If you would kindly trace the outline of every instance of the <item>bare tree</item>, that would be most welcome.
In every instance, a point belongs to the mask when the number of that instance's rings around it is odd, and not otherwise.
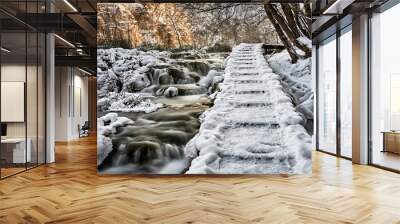
[[[264,7],[268,17],[270,21],[275,28],[275,30],[277,33],[281,41],[285,47],[291,59],[292,63],[296,63],[298,60],[298,56],[293,46],[289,40],[284,33],[279,23],[274,15],[273,10],[274,10],[271,4],[264,4]]]
[[[310,38],[310,24],[307,17],[305,11],[309,10],[309,5],[302,8],[297,4],[274,4],[269,0],[264,1],[264,8],[267,14],[269,19],[277,32],[280,39],[284,45],[289,54],[291,58],[293,63],[297,62],[299,57],[311,57],[312,49],[299,38],[303,37]],[[298,49],[304,52],[303,56],[298,54],[297,49]]]

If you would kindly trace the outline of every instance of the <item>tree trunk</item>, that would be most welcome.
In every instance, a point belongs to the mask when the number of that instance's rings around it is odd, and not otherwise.
[[[297,39],[294,33],[290,30],[283,17],[275,6],[271,4],[267,4],[269,9],[269,14],[270,14],[275,18],[278,23],[278,24],[286,34],[289,39],[294,45],[305,53],[304,57],[310,57],[311,55],[311,49],[306,45],[297,40]]]
[[[305,0],[304,3],[304,7],[305,15],[309,18],[311,19],[312,17],[311,4],[311,0]]]
[[[170,19],[173,25],[174,29],[175,32],[178,40],[178,43],[181,50],[182,48],[181,38],[178,30],[177,29],[174,19],[172,17],[174,16],[170,16]]]
[[[297,38],[301,36],[300,33],[299,27],[295,20],[298,16],[299,15],[294,15],[294,14],[290,5],[288,4],[281,4],[282,10],[286,18],[288,27],[290,28],[293,33],[296,39]]]
[[[294,17],[297,24],[300,30],[303,35],[309,38],[311,38],[311,32],[310,27],[311,29],[311,23],[308,22],[308,19],[304,12],[301,10],[299,4],[291,4],[293,11],[297,16]]]
[[[298,56],[294,49],[289,40],[286,36],[284,32],[282,30],[278,22],[274,17],[272,11],[272,5],[267,3],[268,4],[264,4],[264,8],[266,12],[267,16],[274,27],[281,41],[284,45],[286,49],[289,54],[292,63],[296,63],[298,60]]]

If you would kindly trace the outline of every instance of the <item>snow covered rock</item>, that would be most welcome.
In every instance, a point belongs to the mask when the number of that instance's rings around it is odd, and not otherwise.
[[[111,92],[106,95],[98,100],[97,106],[99,111],[107,112],[108,111],[134,112],[143,112],[148,113],[153,112],[164,106],[159,103],[155,103],[148,98],[147,98],[142,95],[135,93],[131,93],[125,92],[119,93]]]
[[[203,77],[199,82],[199,85],[203,86],[207,88],[211,86],[214,82],[214,78],[217,77],[222,77],[222,78],[215,79],[215,82],[219,82],[217,81],[223,79],[222,75],[223,77],[223,72],[219,72],[214,70],[210,70],[207,75],[208,76]]]
[[[292,64],[289,56],[285,50],[281,52],[276,54],[269,58],[269,62],[272,68],[275,72],[281,76],[282,83],[286,92],[292,96],[296,107],[297,111],[301,113],[307,121],[306,127],[308,132],[311,133],[313,128],[314,102],[314,94],[312,89],[311,64],[311,58],[303,59],[299,59],[297,63]],[[302,38],[301,41],[306,44],[310,46],[310,42],[307,38]]]
[[[134,123],[133,121],[125,117],[118,117],[118,113],[109,113],[104,116],[100,118],[97,119],[97,135],[98,133],[97,139],[97,143],[98,147],[97,152],[97,164],[100,165],[113,149],[112,141],[110,137],[111,134],[113,134],[117,133],[119,127],[124,127],[122,126],[130,125]]]
[[[178,88],[174,87],[169,87],[164,91],[163,95],[167,97],[173,97],[178,95]]]

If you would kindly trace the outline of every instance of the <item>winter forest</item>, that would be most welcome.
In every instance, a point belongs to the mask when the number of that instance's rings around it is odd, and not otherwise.
[[[99,173],[104,174],[307,174],[311,172],[311,150],[313,126],[313,106],[314,94],[311,87],[311,46],[310,33],[311,15],[310,4],[307,0],[302,4],[278,4],[266,2],[262,4],[228,3],[209,3],[205,4],[183,3],[98,3],[97,63],[98,125],[98,144],[97,161]]]

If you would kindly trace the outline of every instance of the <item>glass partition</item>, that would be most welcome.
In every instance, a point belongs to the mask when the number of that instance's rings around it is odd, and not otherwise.
[[[337,75],[336,66],[336,36],[333,36],[319,45],[318,50],[318,116],[318,149],[324,151],[331,153],[336,153],[336,117],[336,79]]]
[[[1,138],[0,151],[0,177],[1,179],[37,166],[37,165],[45,163],[45,61],[46,57],[45,46],[46,42],[44,34],[36,30],[32,27],[16,19],[13,15],[23,16],[25,12],[32,13],[37,13],[43,11],[44,1],[1,1],[0,7],[9,13],[0,12],[0,79],[1,84],[0,87],[1,92],[0,103]]]
[[[26,45],[27,39],[25,32],[6,33],[2,32],[1,37],[2,54],[1,61],[1,121],[2,129],[1,146],[2,168],[1,173],[3,178],[25,170],[26,168],[26,163],[31,161],[30,142],[27,142],[27,123],[25,105],[26,95],[27,65],[26,67],[27,53]]]
[[[38,41],[38,34],[34,32],[27,32],[27,50],[28,54],[27,69],[27,89],[26,100],[27,108],[26,106],[27,116],[27,138],[28,146],[27,150],[30,151],[29,155],[30,157],[27,164],[28,169],[37,165],[38,151],[38,141],[37,137],[38,131],[38,90],[37,86],[38,82],[38,47],[37,49]]]

